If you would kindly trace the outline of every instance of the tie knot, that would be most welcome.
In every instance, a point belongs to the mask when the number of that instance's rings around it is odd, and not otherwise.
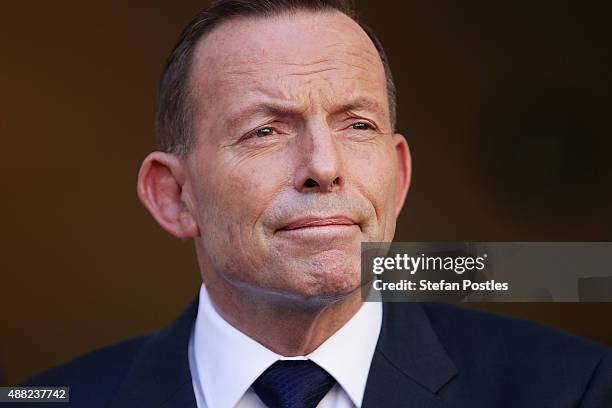
[[[337,381],[322,368],[310,360],[279,360],[262,373],[253,384],[252,388],[262,401],[270,408],[314,408]]]

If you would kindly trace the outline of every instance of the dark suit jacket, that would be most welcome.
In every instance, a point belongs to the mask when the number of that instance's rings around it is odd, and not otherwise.
[[[444,304],[389,303],[384,305],[382,329],[372,362],[362,407],[398,407],[421,408],[463,407],[476,408],[515,407],[560,408],[573,407],[612,408],[612,352],[606,347],[534,324]],[[161,331],[98,350],[35,377],[23,385],[70,385],[70,406],[82,408],[196,407],[187,357],[188,338],[197,312],[197,298],[176,321]],[[58,408],[69,404],[49,404]],[[44,404],[31,404],[40,408]]]

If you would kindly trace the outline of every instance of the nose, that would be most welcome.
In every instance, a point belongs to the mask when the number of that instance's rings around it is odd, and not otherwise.
[[[296,173],[295,186],[298,191],[303,192],[331,192],[340,188],[344,182],[344,178],[342,174],[342,159],[337,140],[336,141],[326,122],[322,121],[320,123],[312,124],[308,127],[300,139],[298,148],[299,152],[300,162]]]

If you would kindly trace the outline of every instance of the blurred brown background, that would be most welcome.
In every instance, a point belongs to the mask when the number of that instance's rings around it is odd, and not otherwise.
[[[141,159],[155,147],[153,125],[155,89],[162,65],[183,26],[206,2],[191,1],[173,2],[157,1],[15,2],[5,4],[1,13],[0,122],[1,210],[2,220],[0,363],[0,384],[15,384],[38,371],[105,344],[156,329],[172,320],[197,293],[200,280],[191,245],[172,238],[157,227],[136,198],[135,181]],[[396,240],[549,241],[612,241],[611,91],[610,14],[604,2],[516,1],[362,1],[357,1],[366,22],[378,32],[387,49],[399,90],[399,130],[407,135],[414,158],[414,180],[401,219]],[[503,304],[471,306],[527,318],[612,345],[612,303],[595,304]]]

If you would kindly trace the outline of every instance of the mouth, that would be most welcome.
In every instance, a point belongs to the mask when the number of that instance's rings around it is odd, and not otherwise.
[[[281,231],[292,231],[312,228],[316,229],[328,227],[348,227],[358,225],[350,218],[343,216],[335,216],[331,217],[313,217],[303,218],[293,221],[278,230]]]

